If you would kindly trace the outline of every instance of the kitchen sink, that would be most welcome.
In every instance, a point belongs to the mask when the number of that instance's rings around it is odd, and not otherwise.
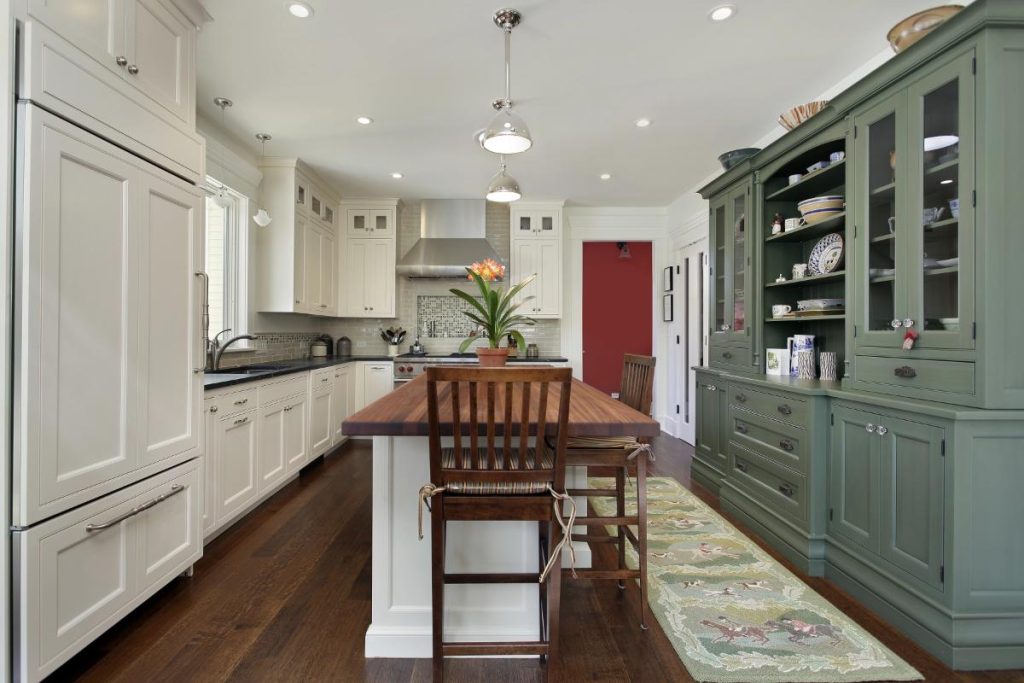
[[[221,375],[253,375],[268,374],[283,369],[288,366],[252,366],[250,367],[242,367],[226,368],[213,371],[207,371],[206,374]]]

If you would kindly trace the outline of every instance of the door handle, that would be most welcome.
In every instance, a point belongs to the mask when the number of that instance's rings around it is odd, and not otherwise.
[[[185,489],[184,485],[176,484],[172,486],[170,491],[135,507],[126,513],[119,516],[107,522],[98,524],[90,524],[86,525],[85,530],[90,533],[107,529],[156,505],[179,493]]]

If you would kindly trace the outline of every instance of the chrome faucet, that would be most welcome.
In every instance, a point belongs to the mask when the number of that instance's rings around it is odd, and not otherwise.
[[[256,340],[257,338],[252,335],[247,334],[234,337],[228,340],[221,345],[216,350],[213,358],[212,369],[215,372],[219,370],[219,365],[223,354],[228,347],[235,342],[241,340]]]
[[[216,369],[214,362],[217,351],[220,347],[219,338],[226,333],[230,332],[232,328],[226,328],[217,333],[213,338],[206,338],[206,358],[205,371],[210,372]]]

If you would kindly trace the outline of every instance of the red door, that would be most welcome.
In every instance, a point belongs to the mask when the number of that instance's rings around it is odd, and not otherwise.
[[[614,242],[584,242],[583,248],[583,381],[609,394],[619,391],[623,355],[627,353],[647,355],[652,354],[652,246],[650,242],[627,242],[628,258],[622,258],[623,250]]]

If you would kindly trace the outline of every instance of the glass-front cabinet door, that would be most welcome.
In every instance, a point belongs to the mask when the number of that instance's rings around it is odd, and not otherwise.
[[[900,349],[909,329],[918,334],[912,349],[970,349],[974,347],[975,298],[974,281],[974,177],[974,79],[970,52],[952,61],[914,82],[908,89],[855,116],[856,169],[855,190],[856,255],[858,274],[856,347]]]
[[[751,203],[751,183],[746,182],[723,194],[712,202],[710,215],[712,243],[710,259],[713,300],[711,306],[711,340],[722,343],[746,343],[749,339],[749,329],[747,313],[749,284],[752,280],[749,272],[752,259],[749,251],[748,228],[752,224],[749,218]]]
[[[897,347],[903,342],[895,328],[900,322],[904,305],[899,281],[903,268],[900,246],[907,227],[900,222],[906,197],[905,177],[906,155],[897,151],[905,148],[905,97],[901,94],[882,102],[855,117],[855,146],[854,211],[856,254],[858,281],[855,341],[857,346]]]
[[[974,144],[974,77],[972,73],[973,53],[969,53],[917,81],[908,91],[909,136],[911,143],[908,172],[910,224],[913,229],[909,236],[907,260],[907,304],[903,316],[904,334],[908,325],[921,334],[914,348],[969,349],[974,347]]]

